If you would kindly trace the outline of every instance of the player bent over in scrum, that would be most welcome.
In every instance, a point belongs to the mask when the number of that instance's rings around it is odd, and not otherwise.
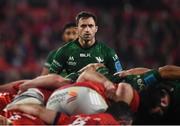
[[[74,115],[70,116],[65,114],[66,113],[59,112],[52,110],[46,109],[46,108],[36,104],[21,104],[15,105],[10,108],[9,109],[7,113],[13,113],[10,111],[21,111],[17,114],[22,117],[23,113],[25,113],[29,115],[34,116],[37,118],[34,122],[35,123],[30,123],[36,125],[41,123],[39,122],[42,121],[43,121],[45,126],[45,124],[62,125],[129,125],[132,123],[133,115],[129,107],[126,103],[122,102],[117,102],[119,103],[114,104],[110,107],[108,109],[105,113],[89,114],[82,114]],[[6,117],[1,116],[0,119],[0,124],[5,124],[3,125],[10,124],[15,125],[19,124],[20,125],[25,124],[29,124],[29,122],[31,122],[32,119],[30,119],[22,120],[26,118],[20,118],[14,119],[16,118],[11,118],[7,119]]]
[[[35,103],[42,104],[46,103],[47,100],[49,96],[53,91],[53,90],[58,88],[66,84],[70,84],[71,82],[70,80],[57,75],[51,74],[52,75],[41,76],[36,78],[32,80],[22,80],[13,82],[0,86],[0,90],[1,94],[0,97],[1,107],[0,105],[1,110],[9,103],[11,102],[14,97],[13,103],[19,104],[22,103]],[[92,64],[94,65],[89,65],[92,67],[90,68],[97,69],[98,67],[105,66],[101,64]],[[87,68],[89,68],[89,66],[88,64]],[[80,71],[83,72],[83,69]],[[15,94],[19,93],[18,94],[18,95]],[[35,87],[33,88],[30,87]],[[24,92],[25,91],[27,92]]]

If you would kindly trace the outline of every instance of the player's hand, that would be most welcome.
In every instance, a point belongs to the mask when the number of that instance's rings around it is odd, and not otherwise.
[[[109,81],[106,81],[104,84],[104,85],[106,92],[106,96],[111,99],[113,98],[111,97],[114,97],[116,90],[116,89],[113,83]]]
[[[23,92],[30,88],[34,88],[33,87],[32,83],[31,85],[32,81],[33,80],[27,80],[27,81],[23,83],[20,85],[19,86],[19,90],[18,94],[22,93]]]

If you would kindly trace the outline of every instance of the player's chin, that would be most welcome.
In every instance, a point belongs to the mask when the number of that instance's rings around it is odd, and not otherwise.
[[[83,40],[88,42],[89,41],[93,39],[90,37],[83,37]]]

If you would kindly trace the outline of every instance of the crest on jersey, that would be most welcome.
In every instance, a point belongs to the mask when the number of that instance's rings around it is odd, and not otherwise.
[[[105,60],[100,57],[95,57],[98,63],[100,63],[105,62],[103,61]]]
[[[68,60],[70,61],[74,61],[74,57],[72,56],[70,56]]]

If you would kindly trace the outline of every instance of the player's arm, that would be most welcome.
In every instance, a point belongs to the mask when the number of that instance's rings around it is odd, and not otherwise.
[[[124,77],[130,75],[134,75],[143,74],[151,70],[151,69],[140,67],[131,69],[127,70],[124,70],[116,73],[113,75],[117,75],[117,73],[120,77]]]
[[[107,53],[106,59],[107,61],[105,65],[107,66],[110,71],[110,73],[112,73],[113,74],[122,70],[122,66],[119,59],[118,55],[116,54],[114,50],[109,48],[106,53]]]
[[[41,73],[41,75],[46,75],[50,72],[49,71],[50,66],[53,61],[53,59],[56,53],[56,50],[52,50],[54,51],[51,51],[48,55],[43,67],[43,69]]]
[[[165,65],[167,66],[160,67],[158,70],[161,77],[161,78],[166,79],[180,79],[180,67],[179,66],[171,65]]]
[[[70,73],[69,75],[65,76],[65,78],[66,78],[72,81],[72,82],[76,82],[77,78],[78,80],[79,75],[85,71],[96,71],[100,68],[104,67],[104,64],[98,63],[92,63],[90,64],[89,64],[81,69],[77,72]]]
[[[53,58],[52,64],[50,65],[49,69],[49,73],[55,73],[57,74],[61,73],[64,68],[63,68],[66,62],[66,56],[65,56],[67,52],[66,53],[66,48],[62,48],[64,47],[60,48],[59,48]]]
[[[106,90],[111,92],[112,90],[112,93],[115,89],[115,87],[112,82],[107,79],[106,77],[99,73],[94,71],[88,70],[87,70],[82,73],[80,75],[77,80],[77,82],[89,81],[97,83],[103,84],[103,86],[104,86]]]
[[[24,91],[28,89],[28,88],[41,87],[47,88],[50,89],[55,89],[66,84],[72,82],[68,79],[66,79],[58,75],[54,74],[49,74],[47,75],[41,76],[36,78],[32,80],[26,81],[25,83],[21,84],[19,88],[20,88],[21,91]]]
[[[36,104],[18,104],[14,105],[8,108],[8,110],[17,110],[23,112],[27,114],[33,115],[39,118],[48,124],[53,124],[54,121],[56,116],[57,112],[52,110],[46,109],[46,108]]]
[[[20,80],[18,81],[14,81],[9,83],[3,84],[0,86],[0,92],[11,92],[12,94],[16,94],[17,93],[19,89],[19,85],[21,85],[21,84],[26,82],[30,80]]]
[[[91,63],[87,65],[78,71],[79,72],[81,73],[85,71],[86,70],[88,70],[95,71],[101,67],[105,67],[104,64],[100,63]]]

